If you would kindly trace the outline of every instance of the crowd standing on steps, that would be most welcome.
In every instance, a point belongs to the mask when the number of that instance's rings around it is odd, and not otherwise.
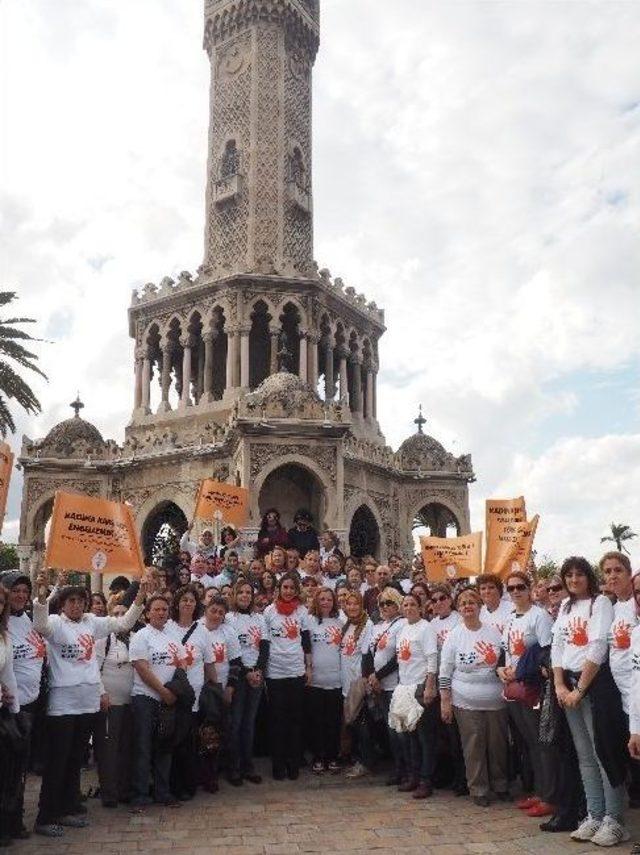
[[[515,568],[503,579],[490,573],[454,584],[430,583],[420,562],[391,554],[383,564],[370,555],[345,555],[334,532],[316,532],[310,512],[302,508],[287,531],[276,507],[266,510],[252,555],[233,528],[225,526],[218,541],[208,528],[194,541],[190,528],[180,540],[180,552],[147,569],[142,580],[113,579],[107,597],[60,573],[54,586],[44,568],[35,581],[16,570],[0,575],[0,847],[29,836],[23,796],[28,773],[42,776],[34,833],[58,839],[90,823],[81,787],[81,771],[93,751],[102,807],[143,811],[156,804],[178,807],[201,790],[213,796],[223,780],[233,787],[261,785],[254,758],[269,755],[274,780],[296,780],[305,765],[314,774],[359,779],[387,768],[386,784],[418,803],[444,787],[486,809],[498,801],[543,821],[539,828],[607,848],[628,840],[624,810],[640,807],[640,579],[623,553],[607,552],[596,569],[582,556],[567,557],[557,573],[543,581]]]

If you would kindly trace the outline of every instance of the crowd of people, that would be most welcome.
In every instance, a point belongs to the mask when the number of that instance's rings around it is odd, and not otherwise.
[[[297,779],[303,765],[312,773],[358,779],[387,767],[386,785],[417,801],[431,797],[435,788],[446,788],[486,809],[494,802],[513,802],[513,809],[543,820],[540,829],[607,847],[630,839],[624,823],[625,807],[640,807],[640,581],[625,554],[606,552],[596,569],[583,557],[567,557],[556,576],[538,580],[516,568],[502,578],[490,573],[452,585],[430,583],[419,559],[344,556],[334,532],[315,533],[309,512],[301,509],[287,532],[274,508],[266,512],[251,558],[233,528],[224,528],[219,543],[207,528],[195,542],[186,531],[178,555],[148,569],[141,580],[113,579],[107,596],[73,583],[62,572],[53,588],[45,571],[35,581],[16,570],[0,575],[0,846],[28,835],[23,811],[26,774],[35,768],[42,776],[35,832],[53,838],[90,823],[81,790],[81,770],[93,752],[103,808],[125,804],[137,812],[154,803],[177,807],[201,789],[214,794],[222,777],[233,787],[262,783],[253,757],[268,754],[274,780]]]

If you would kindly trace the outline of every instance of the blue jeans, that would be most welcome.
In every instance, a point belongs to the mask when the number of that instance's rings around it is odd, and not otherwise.
[[[251,687],[243,675],[235,686],[231,708],[230,734],[231,756],[231,771],[233,776],[242,776],[253,773],[253,748],[256,719],[264,686]]]
[[[614,788],[609,782],[606,771],[599,761],[595,748],[593,720],[591,701],[587,694],[576,708],[565,708],[566,717],[576,751],[589,814],[596,820],[602,820],[606,814],[620,821],[623,815],[625,786],[621,785]]]
[[[171,801],[169,783],[171,764],[171,751],[159,751],[155,739],[158,714],[161,702],[144,695],[134,695],[132,699],[131,706],[133,718],[133,741],[134,749],[132,785],[133,805],[148,802],[151,771],[153,766],[154,790],[154,800],[161,803]]]
[[[405,764],[409,777],[417,782],[430,784],[432,780],[436,759],[437,721],[437,704],[433,703],[426,707],[414,731],[402,734],[404,749]]]

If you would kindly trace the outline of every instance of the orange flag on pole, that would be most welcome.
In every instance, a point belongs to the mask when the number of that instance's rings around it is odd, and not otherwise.
[[[220,514],[223,522],[238,527],[244,526],[247,522],[249,499],[249,492],[246,488],[238,487],[234,485],[209,479],[205,479],[201,482],[196,502],[195,517],[205,520],[215,520],[216,512]]]
[[[425,536],[420,537],[422,557],[429,582],[451,582],[457,579],[478,575],[481,571],[482,539],[482,531],[454,538],[444,538]]]
[[[512,549],[520,534],[517,526],[521,523],[526,523],[526,510],[524,496],[511,499],[486,499],[486,550],[484,568],[486,573],[498,573]]]
[[[126,573],[136,576],[142,576],[144,565],[137,533],[131,509],[128,505],[104,499],[57,491],[55,495],[51,525],[46,549],[45,564],[49,568],[87,572]]]
[[[6,508],[7,500],[14,460],[14,456],[10,446],[5,442],[0,442],[0,534],[2,530]]]

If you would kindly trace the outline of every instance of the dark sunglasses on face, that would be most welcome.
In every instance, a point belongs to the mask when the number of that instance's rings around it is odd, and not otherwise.
[[[521,592],[527,590],[527,586],[523,583],[518,583],[520,584],[508,585],[507,588],[507,592],[514,592],[516,591]]]
[[[434,596],[431,598],[433,603],[446,602],[448,599],[448,597],[444,595],[439,595],[441,596]]]
[[[547,587],[547,591],[550,593],[555,593],[559,592],[563,590],[563,586],[559,584],[555,584],[557,585],[551,585]]]
[[[388,607],[393,606],[396,604],[392,601],[388,600],[384,600],[379,602],[379,606],[384,607]]]

